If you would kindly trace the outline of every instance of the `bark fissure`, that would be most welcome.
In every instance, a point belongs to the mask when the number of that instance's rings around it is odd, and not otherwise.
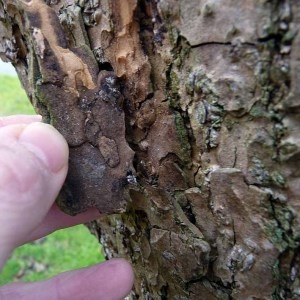
[[[206,42],[194,45],[191,45],[191,48],[196,48],[205,46],[210,45],[215,45],[228,46],[233,47],[235,46],[234,42],[219,42],[209,41],[211,42]],[[238,43],[240,43],[245,46],[256,47],[257,45],[258,44],[246,42],[242,42],[238,41]]]

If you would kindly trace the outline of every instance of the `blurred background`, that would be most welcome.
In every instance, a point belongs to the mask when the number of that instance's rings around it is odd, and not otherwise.
[[[88,229],[83,225],[79,225],[68,229],[60,230],[48,236],[18,248],[13,253],[0,274],[0,285],[10,282],[16,282],[21,281],[26,282],[40,280],[48,278],[62,272],[77,268],[83,267],[100,262],[104,260],[100,246],[95,236],[89,233]],[[25,92],[22,88],[17,75],[12,65],[8,63],[3,63],[0,58],[0,116],[16,114],[33,114],[35,113],[27,97]]]

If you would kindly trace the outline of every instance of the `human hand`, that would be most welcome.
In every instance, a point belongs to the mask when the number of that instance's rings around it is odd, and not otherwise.
[[[14,248],[59,229],[86,222],[94,219],[99,215],[96,209],[92,209],[74,217],[68,216],[59,210],[54,201],[64,181],[68,166],[68,147],[62,136],[51,126],[40,122],[40,116],[14,116],[0,118],[0,266],[0,270]],[[131,267],[125,260],[117,259],[90,267],[64,273],[44,281],[32,283],[13,283],[0,288],[0,300],[41,299],[46,300],[65,299],[80,300],[86,299],[90,300],[97,299],[122,299],[129,293],[133,283],[133,273]]]

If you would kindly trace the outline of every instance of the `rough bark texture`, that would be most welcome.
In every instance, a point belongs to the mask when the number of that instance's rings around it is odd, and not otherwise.
[[[70,172],[59,202],[63,209],[73,214],[95,205],[103,212],[124,210],[122,214],[106,215],[93,225],[109,257],[122,256],[132,261],[136,274],[135,290],[130,297],[139,299],[300,299],[299,253],[300,227],[300,147],[300,81],[300,5],[298,1],[212,0],[151,0],[93,0],[48,0],[0,0],[0,56],[14,64],[32,102],[38,111],[64,134],[71,148]]]

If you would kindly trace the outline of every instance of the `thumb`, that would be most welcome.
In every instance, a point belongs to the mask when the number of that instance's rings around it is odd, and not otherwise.
[[[0,128],[0,238],[1,242],[0,255],[0,269],[12,250],[22,242],[39,224],[43,219],[54,201],[63,183],[67,172],[68,152],[68,148],[67,144],[63,138],[54,128],[49,125],[41,123],[32,123],[28,125],[11,125]]]

